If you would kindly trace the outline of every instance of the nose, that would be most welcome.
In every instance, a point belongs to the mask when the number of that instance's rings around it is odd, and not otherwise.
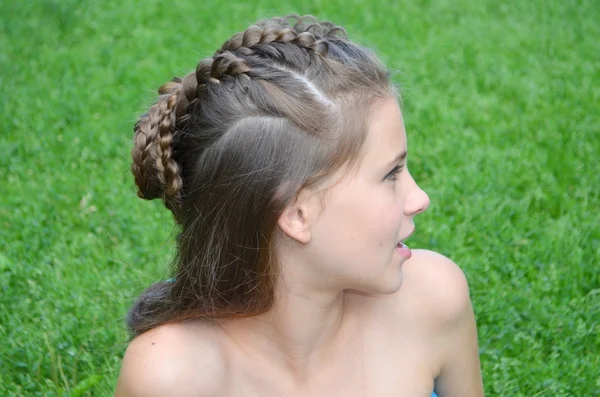
[[[410,178],[411,186],[406,198],[404,211],[406,216],[414,216],[419,214],[425,211],[429,207],[430,201],[429,197],[426,192],[421,189],[414,180],[411,175]]]

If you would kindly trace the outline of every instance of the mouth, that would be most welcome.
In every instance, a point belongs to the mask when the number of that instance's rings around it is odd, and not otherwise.
[[[396,250],[400,255],[406,259],[409,259],[412,255],[411,249],[405,244],[401,241],[399,242],[398,242],[396,246]]]
[[[398,253],[406,259],[410,258],[412,254],[411,250],[401,239],[396,245],[396,249]],[[407,239],[414,233],[415,229],[413,229],[403,240]]]

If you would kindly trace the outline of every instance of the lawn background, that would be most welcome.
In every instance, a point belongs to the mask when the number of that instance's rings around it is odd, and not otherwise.
[[[231,1],[32,1],[0,0],[0,396],[111,396],[126,342],[123,318],[134,297],[151,282],[163,278],[172,252],[173,229],[170,216],[159,203],[138,200],[129,170],[133,122],[154,98],[155,89],[173,76],[186,73],[233,34],[259,18],[292,12],[311,13],[345,26],[352,38],[374,48],[394,71],[394,79],[402,88],[413,175],[431,197],[431,209],[419,218],[411,246],[438,250],[458,262],[468,277],[479,327],[481,362],[487,396],[600,396],[600,231],[600,118],[600,3],[594,0],[470,1],[431,0]]]

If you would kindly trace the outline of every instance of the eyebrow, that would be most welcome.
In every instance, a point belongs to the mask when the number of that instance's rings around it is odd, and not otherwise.
[[[407,151],[404,151],[396,155],[394,159],[390,161],[385,165],[390,166],[399,162],[404,162],[407,156]]]

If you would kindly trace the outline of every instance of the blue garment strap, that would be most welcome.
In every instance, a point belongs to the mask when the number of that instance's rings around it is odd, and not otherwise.
[[[434,392],[432,392],[432,397],[437,397],[436,393]]]

